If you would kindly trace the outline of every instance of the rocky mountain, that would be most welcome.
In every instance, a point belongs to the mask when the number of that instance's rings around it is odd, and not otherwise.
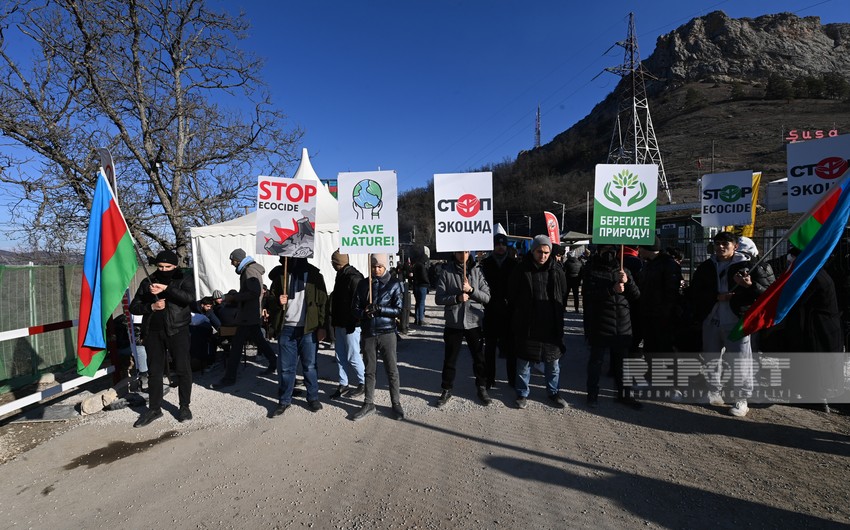
[[[703,173],[750,169],[764,172],[763,183],[785,177],[785,147],[789,131],[837,131],[850,134],[850,23],[821,25],[819,17],[800,17],[786,13],[736,20],[719,11],[697,18],[659,38],[651,55],[642,64],[651,77],[646,82],[653,122],[673,198],[678,203],[697,201],[696,181]],[[583,119],[542,147],[519,153],[515,160],[477,169],[494,171],[495,220],[505,225],[506,210],[514,217],[511,226],[525,214],[533,217],[532,234],[545,231],[540,211],[546,208],[558,213],[556,201],[567,204],[565,229],[585,231],[588,192],[592,193],[594,165],[606,162],[619,96],[624,87],[623,81]],[[406,214],[400,221],[402,234],[416,226],[417,243],[433,243],[433,193],[430,187],[405,193],[399,201]],[[511,230],[524,235],[525,229]]]

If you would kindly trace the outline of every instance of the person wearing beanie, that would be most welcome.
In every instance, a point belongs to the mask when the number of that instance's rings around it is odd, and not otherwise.
[[[235,384],[239,365],[245,345],[250,342],[256,345],[258,353],[263,355],[268,360],[268,365],[261,375],[272,375],[277,365],[274,351],[264,336],[261,329],[262,319],[263,276],[265,269],[251,257],[246,255],[244,250],[237,248],[230,255],[230,264],[235,268],[235,272],[240,275],[240,288],[236,294],[229,294],[224,298],[225,304],[236,304],[235,317],[236,331],[232,339],[230,348],[225,359],[225,373],[220,381],[210,386],[214,389],[223,389]]]
[[[338,368],[339,380],[338,388],[330,397],[336,399],[344,396],[350,398],[359,397],[365,393],[365,368],[360,343],[361,333],[358,320],[354,315],[352,308],[358,285],[363,278],[363,274],[354,267],[350,265],[348,255],[336,250],[331,257],[331,262],[336,274],[334,285],[331,295],[330,316],[336,339],[334,345]],[[349,382],[348,375],[349,370],[353,371],[356,378],[357,386],[349,391],[348,386]]]
[[[508,257],[508,238],[503,234],[495,234],[494,239],[494,248],[490,255],[482,261],[480,267],[486,282],[490,290],[490,301],[485,304],[483,325],[486,386],[488,390],[492,389],[496,380],[496,364],[497,348],[500,356],[505,359],[507,383],[511,388],[515,388],[516,381],[516,359],[512,343],[512,336],[509,324],[507,298],[508,281],[517,265],[517,261]]]
[[[483,349],[483,335],[484,305],[490,301],[490,290],[481,268],[472,262],[468,251],[458,251],[453,253],[453,259],[442,266],[436,286],[435,297],[436,304],[444,306],[445,326],[443,336],[445,344],[441,383],[442,392],[437,402],[438,409],[445,406],[452,397],[453,387],[456,374],[456,365],[461,346],[461,341],[465,340],[472,357],[477,396],[484,406],[488,406],[492,401],[487,390],[488,379],[485,369],[485,359]]]
[[[716,407],[724,406],[724,382],[728,380],[733,384],[734,405],[729,411],[733,416],[742,417],[748,413],[748,398],[752,395],[754,380],[751,339],[749,335],[734,341],[729,339],[730,332],[735,328],[744,312],[767,287],[772,282],[765,276],[766,270],[760,267],[752,268],[752,264],[744,254],[738,253],[738,237],[724,230],[713,237],[715,253],[696,268],[686,293],[696,320],[702,326],[702,354],[705,365],[703,371],[709,387],[708,396],[709,404]],[[724,375],[723,366],[727,364],[735,368],[734,378],[730,372]]]
[[[627,266],[621,269],[618,257],[618,247],[611,245],[602,245],[585,267],[585,276],[583,280],[584,314],[584,333],[590,345],[590,356],[587,367],[587,404],[591,409],[598,406],[600,376],[605,355],[609,355],[618,395],[617,402],[636,409],[642,408],[642,404],[632,397],[624,385],[623,372],[624,359],[628,358],[630,346],[633,342],[633,323],[638,315],[632,315],[634,304],[642,294]]]
[[[530,252],[515,270],[509,282],[507,297],[510,311],[510,328],[513,335],[517,360],[516,395],[516,406],[521,409],[526,408],[530,389],[531,368],[534,363],[544,362],[545,374],[548,401],[556,408],[564,408],[568,405],[559,392],[560,359],[565,351],[564,340],[564,315],[567,298],[567,284],[563,269],[554,264],[551,241],[546,235],[534,236]]]
[[[192,384],[189,326],[191,322],[191,307],[194,301],[194,284],[192,276],[184,275],[177,267],[177,254],[165,249],[156,256],[156,271],[141,282],[129,308],[131,313],[142,316],[141,337],[145,345],[148,368],[148,387],[149,395],[148,410],[135,422],[134,427],[142,427],[163,416],[161,408],[163,396],[163,377],[165,373],[167,354],[173,359],[179,398],[178,421],[183,422],[193,419],[190,408]]]
[[[363,354],[365,362],[365,393],[363,406],[351,417],[355,421],[359,421],[375,413],[374,397],[378,354],[381,354],[388,381],[394,419],[404,420],[404,411],[401,404],[399,372],[397,366],[397,350],[396,319],[400,316],[403,309],[403,292],[401,282],[392,276],[387,267],[387,254],[372,254],[371,259],[371,274],[369,278],[364,278],[358,285],[353,304],[354,316],[359,319],[361,325]]]
[[[325,338],[328,301],[328,295],[324,278],[318,268],[308,262],[306,258],[279,257],[280,265],[270,271],[270,321],[273,335],[277,337],[278,349],[278,406],[269,417],[277,417],[285,413],[291,405],[298,363],[301,367],[307,392],[307,406],[313,412],[321,411],[323,407],[319,399],[317,360],[319,343]],[[283,271],[288,258],[287,271]]]

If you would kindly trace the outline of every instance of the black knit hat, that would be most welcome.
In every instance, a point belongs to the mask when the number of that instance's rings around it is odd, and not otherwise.
[[[163,250],[156,255],[155,262],[158,263],[167,263],[172,265],[177,266],[179,260],[177,255],[173,251],[167,250]]]

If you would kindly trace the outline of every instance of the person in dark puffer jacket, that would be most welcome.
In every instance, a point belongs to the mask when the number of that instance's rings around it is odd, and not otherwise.
[[[563,339],[564,331],[564,309],[566,304],[567,290],[566,279],[562,268],[555,266],[551,240],[546,235],[537,235],[533,240],[530,252],[515,270],[508,285],[509,320],[514,336],[517,365],[516,387],[518,408],[526,408],[532,363],[544,362],[549,403],[558,408],[565,408],[567,404],[559,393],[559,361],[565,350]]]
[[[599,382],[605,351],[610,353],[618,394],[617,401],[637,409],[642,405],[632,397],[625,395],[623,377],[623,362],[628,353],[632,338],[631,309],[630,303],[640,298],[640,292],[629,270],[620,268],[616,246],[604,244],[597,255],[593,256],[585,268],[585,276],[583,282],[584,318],[584,334],[590,343],[591,351],[587,369],[587,403],[590,408],[598,407]]]
[[[365,398],[361,409],[355,413],[352,419],[358,421],[374,413],[374,397],[377,357],[379,351],[382,355],[387,375],[393,411],[396,419],[400,420],[405,417],[400,401],[400,385],[397,364],[397,353],[396,318],[400,316],[403,306],[401,281],[392,277],[388,269],[388,258],[386,254],[372,254],[371,259],[371,276],[360,281],[353,303],[354,316],[360,320],[363,339],[362,349],[365,361]]]

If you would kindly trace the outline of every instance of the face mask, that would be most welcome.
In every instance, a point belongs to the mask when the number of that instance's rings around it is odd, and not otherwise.
[[[158,270],[157,273],[158,278],[164,281],[165,282],[170,282],[172,279],[177,269],[172,269],[174,270],[166,271]]]
[[[616,262],[616,254],[612,252],[605,252],[599,255],[601,256],[602,262],[609,265],[615,262]]]

